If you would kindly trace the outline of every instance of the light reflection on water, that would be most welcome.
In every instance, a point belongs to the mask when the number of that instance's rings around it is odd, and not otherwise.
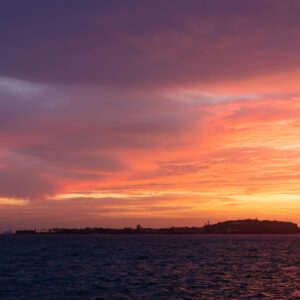
[[[184,235],[180,236],[164,235],[145,236],[141,235],[128,236],[122,235],[104,235],[84,236],[73,235],[69,236],[0,236],[0,298],[7,299],[146,299],[228,299],[232,298],[243,299],[264,297],[274,299],[300,299],[300,236],[272,236],[268,235],[254,236],[206,236]]]

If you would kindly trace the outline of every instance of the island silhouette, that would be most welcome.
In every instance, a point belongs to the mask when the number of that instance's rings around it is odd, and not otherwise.
[[[157,228],[145,228],[138,224],[135,228],[121,228],[121,229],[97,227],[91,228],[92,227],[80,228],[56,228],[37,230],[29,230],[25,229],[16,231],[15,234],[82,234],[300,234],[300,228],[294,223],[290,222],[250,219],[243,220],[233,220],[221,222],[214,224],[210,224],[207,222],[203,227],[179,227]]]

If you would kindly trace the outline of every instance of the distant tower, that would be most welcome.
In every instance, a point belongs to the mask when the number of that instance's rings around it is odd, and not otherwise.
[[[136,231],[141,231],[143,228],[139,223],[136,227]]]

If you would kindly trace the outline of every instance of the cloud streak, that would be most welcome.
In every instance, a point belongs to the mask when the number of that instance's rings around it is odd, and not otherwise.
[[[141,221],[153,226],[187,224],[201,225],[205,219],[218,220],[236,217],[253,217],[289,219],[300,222],[294,211],[298,209],[300,145],[298,139],[300,132],[300,91],[298,81],[300,70],[299,16],[300,4],[297,0],[277,1],[261,0],[247,1],[228,0],[200,1],[153,1],[145,3],[140,1],[67,1],[8,0],[0,3],[0,212],[1,226],[66,226],[89,225],[126,226]],[[271,203],[272,207],[267,213],[265,209]]]

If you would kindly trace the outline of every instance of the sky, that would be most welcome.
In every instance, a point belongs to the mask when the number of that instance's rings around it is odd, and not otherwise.
[[[300,224],[300,26],[300,0],[153,0],[149,1],[125,0],[2,0],[0,4],[0,229],[101,226],[108,227],[124,227],[139,224],[152,227],[201,225],[209,219],[211,223],[223,220],[249,218],[289,220]]]

